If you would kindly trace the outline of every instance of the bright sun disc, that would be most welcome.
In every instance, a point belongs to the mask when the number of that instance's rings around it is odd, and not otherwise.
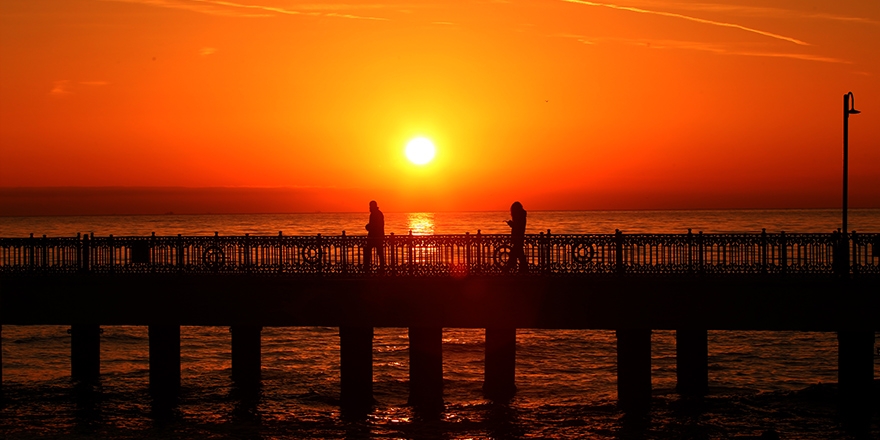
[[[423,137],[419,137],[410,141],[406,146],[405,153],[408,159],[413,163],[419,165],[423,165],[429,162],[434,158],[435,152],[435,148],[433,144],[429,139]]]

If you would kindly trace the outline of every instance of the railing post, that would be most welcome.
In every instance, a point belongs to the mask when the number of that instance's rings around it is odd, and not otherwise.
[[[693,255],[693,236],[692,229],[688,227],[687,240],[687,261],[688,273],[694,273],[692,253]]]
[[[90,238],[89,234],[85,234],[83,237],[81,249],[81,266],[80,268],[82,272],[90,272]]]
[[[623,253],[623,246],[624,242],[623,237],[623,233],[619,229],[615,229],[615,247],[616,273],[619,275],[623,275],[625,271]]]
[[[29,245],[27,246],[28,252],[28,258],[27,256],[28,262],[29,270],[32,271],[34,270],[35,262],[36,244],[34,234],[30,232],[29,242],[28,240]]]
[[[767,250],[767,236],[766,229],[762,228],[760,249],[761,247],[761,273],[765,275],[768,271]]]
[[[108,239],[109,263],[110,273],[115,273],[115,254],[114,250],[115,246],[115,242],[113,234],[110,234]]]
[[[154,257],[155,235],[155,232],[153,231],[150,238],[148,246],[148,265],[149,263],[151,273],[156,273],[156,260]]]
[[[412,276],[415,270],[414,258],[413,235],[412,230],[410,230],[408,236],[408,243],[409,265],[408,263],[409,271],[409,275]]]
[[[184,248],[183,243],[182,234],[178,234],[176,242],[176,248],[177,252],[176,259],[176,263],[178,272],[182,271],[184,266],[185,259],[184,258]]]
[[[398,253],[395,244],[395,236],[392,231],[389,235],[389,239],[387,245],[390,251],[388,266],[391,272],[396,275],[398,266]]]
[[[466,269],[465,273],[469,273],[472,271],[471,258],[471,245],[472,247],[471,238],[469,232],[465,232],[465,259]]]
[[[40,260],[42,260],[40,263],[44,271],[49,265],[49,239],[46,238],[46,234],[43,234],[42,247],[43,248],[41,252],[42,254]]]
[[[840,277],[844,277],[843,260],[846,255],[843,251],[844,249],[843,237],[839,229],[831,233],[831,263],[832,271]]]
[[[787,238],[784,231],[781,231],[780,238],[780,248],[781,270],[781,274],[786,274],[788,269],[787,270],[788,263],[787,242]]]
[[[547,233],[542,247],[541,254],[543,257],[543,261],[542,265],[544,273],[550,273],[551,263],[550,259],[551,251],[551,230],[547,228]]]
[[[42,245],[41,246],[41,266],[45,268],[48,266],[48,251],[47,236],[44,234],[41,241]]]
[[[283,273],[284,261],[284,255],[283,236],[282,231],[279,231],[278,236],[278,272],[279,274]]]
[[[701,274],[705,273],[705,255],[704,240],[703,231],[699,231],[697,241],[698,239],[698,249],[699,255],[698,259],[699,271]]]
[[[324,259],[322,247],[322,238],[321,233],[317,234],[316,245],[317,251],[316,249],[318,259],[317,264],[318,273],[323,275],[324,269],[324,263],[323,259]]]
[[[542,272],[544,271],[544,265],[543,250],[545,238],[544,233],[540,231],[537,244],[538,250],[538,270]]]
[[[479,228],[476,234],[476,244],[475,244],[477,251],[476,273],[478,274],[482,273],[483,264],[482,259],[483,261],[482,255],[483,257],[481,231]]]
[[[77,231],[76,240],[77,238],[76,245],[76,252],[75,259],[76,269],[79,273],[83,271],[82,260],[82,244],[81,233]]]
[[[251,266],[251,259],[250,250],[249,237],[249,233],[246,233],[244,239],[244,251],[243,249],[244,254],[243,263],[245,267],[246,273],[252,273]]]
[[[341,255],[342,273],[344,274],[348,274],[348,268],[347,257],[348,247],[346,233],[343,229],[341,239],[341,247],[342,257]]]
[[[854,229],[850,235],[851,247],[849,241],[847,244],[850,249],[852,254],[849,260],[849,264],[848,271],[854,276],[858,274],[858,265],[857,263],[859,259],[858,251],[856,243],[857,241],[857,233]]]

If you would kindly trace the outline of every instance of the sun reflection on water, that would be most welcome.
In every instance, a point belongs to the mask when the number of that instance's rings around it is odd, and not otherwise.
[[[434,213],[409,213],[407,222],[409,230],[411,231],[413,235],[433,235],[435,230]]]

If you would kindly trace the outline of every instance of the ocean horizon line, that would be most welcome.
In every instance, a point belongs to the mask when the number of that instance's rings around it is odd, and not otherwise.
[[[291,215],[336,214],[363,214],[367,210],[355,211],[327,211],[318,210],[314,211],[240,212],[173,212],[135,213],[107,213],[85,214],[45,214],[23,215],[7,215],[0,212],[0,218],[47,217],[107,217],[124,216],[139,217],[162,216],[234,216],[257,215]],[[622,208],[618,209],[529,209],[528,212],[555,213],[573,213],[580,212],[593,213],[662,212],[666,213],[677,212],[749,212],[784,211],[788,212],[801,211],[840,211],[840,207],[793,207],[771,208],[747,208],[654,208],[642,209],[638,208],[626,209]],[[489,209],[485,210],[382,210],[388,214],[415,214],[438,213],[503,213],[507,210],[499,209]],[[880,211],[880,207],[851,207],[848,211]]]
[[[513,188],[497,191],[478,188],[458,191],[453,188],[437,188],[415,192],[402,188],[262,187],[118,187],[0,187],[0,217],[75,215],[136,215],[191,214],[201,215],[327,213],[367,212],[368,201],[376,200],[384,212],[488,212],[507,211],[512,201],[521,201],[527,211],[600,211],[604,212],[741,210],[780,209],[839,209],[838,198],[829,192],[807,196],[800,194],[768,191],[760,194],[741,193],[725,189],[714,192],[704,188],[692,188],[680,191],[659,191],[653,188],[643,188],[636,192],[628,192],[612,188],[574,189],[548,192],[538,187]],[[851,209],[865,209],[880,208],[880,204],[872,198],[853,194],[849,204]]]

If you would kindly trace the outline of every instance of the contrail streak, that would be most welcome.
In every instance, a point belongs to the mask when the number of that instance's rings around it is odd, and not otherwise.
[[[810,44],[797,39],[755,29],[732,23],[720,22],[675,13],[649,10],[633,7],[579,0],[561,0],[566,2],[591,6],[595,6],[627,11],[682,19],[694,22],[738,29],[781,40],[804,46],[809,46]]]
[[[248,17],[264,17],[274,14],[312,16],[319,16],[366,20],[389,21],[384,18],[332,12],[301,11],[278,7],[237,3],[229,0],[103,0],[110,1],[141,4],[159,7],[183,9],[203,13],[228,15]],[[237,10],[255,11],[252,15],[238,12],[229,12]],[[221,12],[213,8],[224,8]]]
[[[191,0],[191,1],[235,8],[252,9],[289,15],[322,15],[330,17],[348,18],[355,19],[374,20],[387,21],[387,19],[375,17],[361,16],[351,14],[329,13],[324,13],[304,12],[277,7],[264,6],[260,5],[249,5],[220,0]]]

